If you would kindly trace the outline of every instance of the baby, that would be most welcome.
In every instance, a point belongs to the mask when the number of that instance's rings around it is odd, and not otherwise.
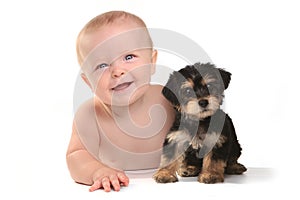
[[[145,24],[138,16],[122,11],[112,11],[97,16],[85,25],[79,34],[77,40],[77,56],[82,72],[81,77],[92,90],[94,97],[81,105],[76,112],[73,123],[72,133],[66,156],[68,167],[72,178],[79,183],[90,185],[90,192],[101,188],[108,192],[112,190],[119,191],[121,187],[129,185],[129,179],[124,171],[131,170],[153,169],[159,167],[161,152],[165,136],[169,130],[174,119],[174,110],[167,100],[161,95],[162,85],[150,85],[151,76],[155,71],[155,65],[157,57],[157,51],[153,49],[153,44]]]

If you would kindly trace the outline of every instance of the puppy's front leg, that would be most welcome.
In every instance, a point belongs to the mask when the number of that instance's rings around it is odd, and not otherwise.
[[[187,131],[181,130],[177,130],[179,131],[173,131],[168,134],[165,140],[163,148],[163,152],[161,158],[160,169],[154,174],[153,178],[159,183],[164,183],[177,182],[178,180],[176,173],[180,164],[183,161],[184,157],[184,153],[188,147],[190,143],[191,139],[191,137]]]
[[[203,159],[203,163],[202,170],[198,177],[198,181],[202,183],[213,183],[224,182],[224,172],[226,164],[224,160],[220,159],[217,159],[213,158],[213,153],[212,151],[206,155]]]
[[[173,143],[174,144],[170,143],[172,144],[165,145],[163,149],[163,153],[161,157],[160,169],[154,174],[153,178],[154,178],[156,182],[160,183],[164,183],[177,182],[178,180],[176,173],[179,165],[180,161],[182,161],[182,156],[177,157],[176,153],[177,149],[177,145]]]
[[[190,146],[186,151],[183,160],[178,167],[177,174],[182,177],[189,177],[198,176],[201,171],[202,163],[202,159],[198,158],[197,156],[198,150],[192,148],[194,147]]]
[[[177,160],[174,161],[168,165],[159,169],[154,175],[153,177],[156,182],[159,183],[166,183],[177,182],[178,180],[176,173],[178,164]]]

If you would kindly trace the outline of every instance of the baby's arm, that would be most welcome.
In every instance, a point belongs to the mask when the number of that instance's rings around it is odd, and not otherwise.
[[[74,123],[73,125],[72,134],[67,152],[66,158],[69,170],[72,177],[76,182],[86,184],[91,186],[89,190],[92,191],[102,188],[107,192],[111,191],[111,186],[115,191],[119,191],[121,186],[127,186],[129,183],[129,179],[124,172],[111,168],[102,163],[94,158],[86,149],[82,144],[77,133],[76,128]]]

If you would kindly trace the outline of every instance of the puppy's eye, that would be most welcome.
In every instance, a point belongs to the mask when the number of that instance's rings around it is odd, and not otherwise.
[[[213,84],[207,84],[206,87],[209,92],[214,92],[217,88],[217,86],[216,85],[212,83]]]
[[[192,88],[185,88],[183,91],[183,93],[184,95],[190,97],[191,95],[192,97],[194,93]]]

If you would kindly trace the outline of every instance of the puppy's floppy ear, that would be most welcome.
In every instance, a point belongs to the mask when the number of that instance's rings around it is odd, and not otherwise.
[[[229,85],[231,78],[231,73],[224,70],[225,69],[218,68],[220,74],[222,79],[223,79],[224,89],[227,89]]]
[[[180,81],[180,77],[182,77],[182,76],[179,72],[175,71],[171,74],[168,80],[168,81],[164,87],[162,91],[162,93],[167,100],[173,105],[179,105],[179,101],[177,97],[178,94],[177,93],[179,90],[179,86],[181,82]]]

